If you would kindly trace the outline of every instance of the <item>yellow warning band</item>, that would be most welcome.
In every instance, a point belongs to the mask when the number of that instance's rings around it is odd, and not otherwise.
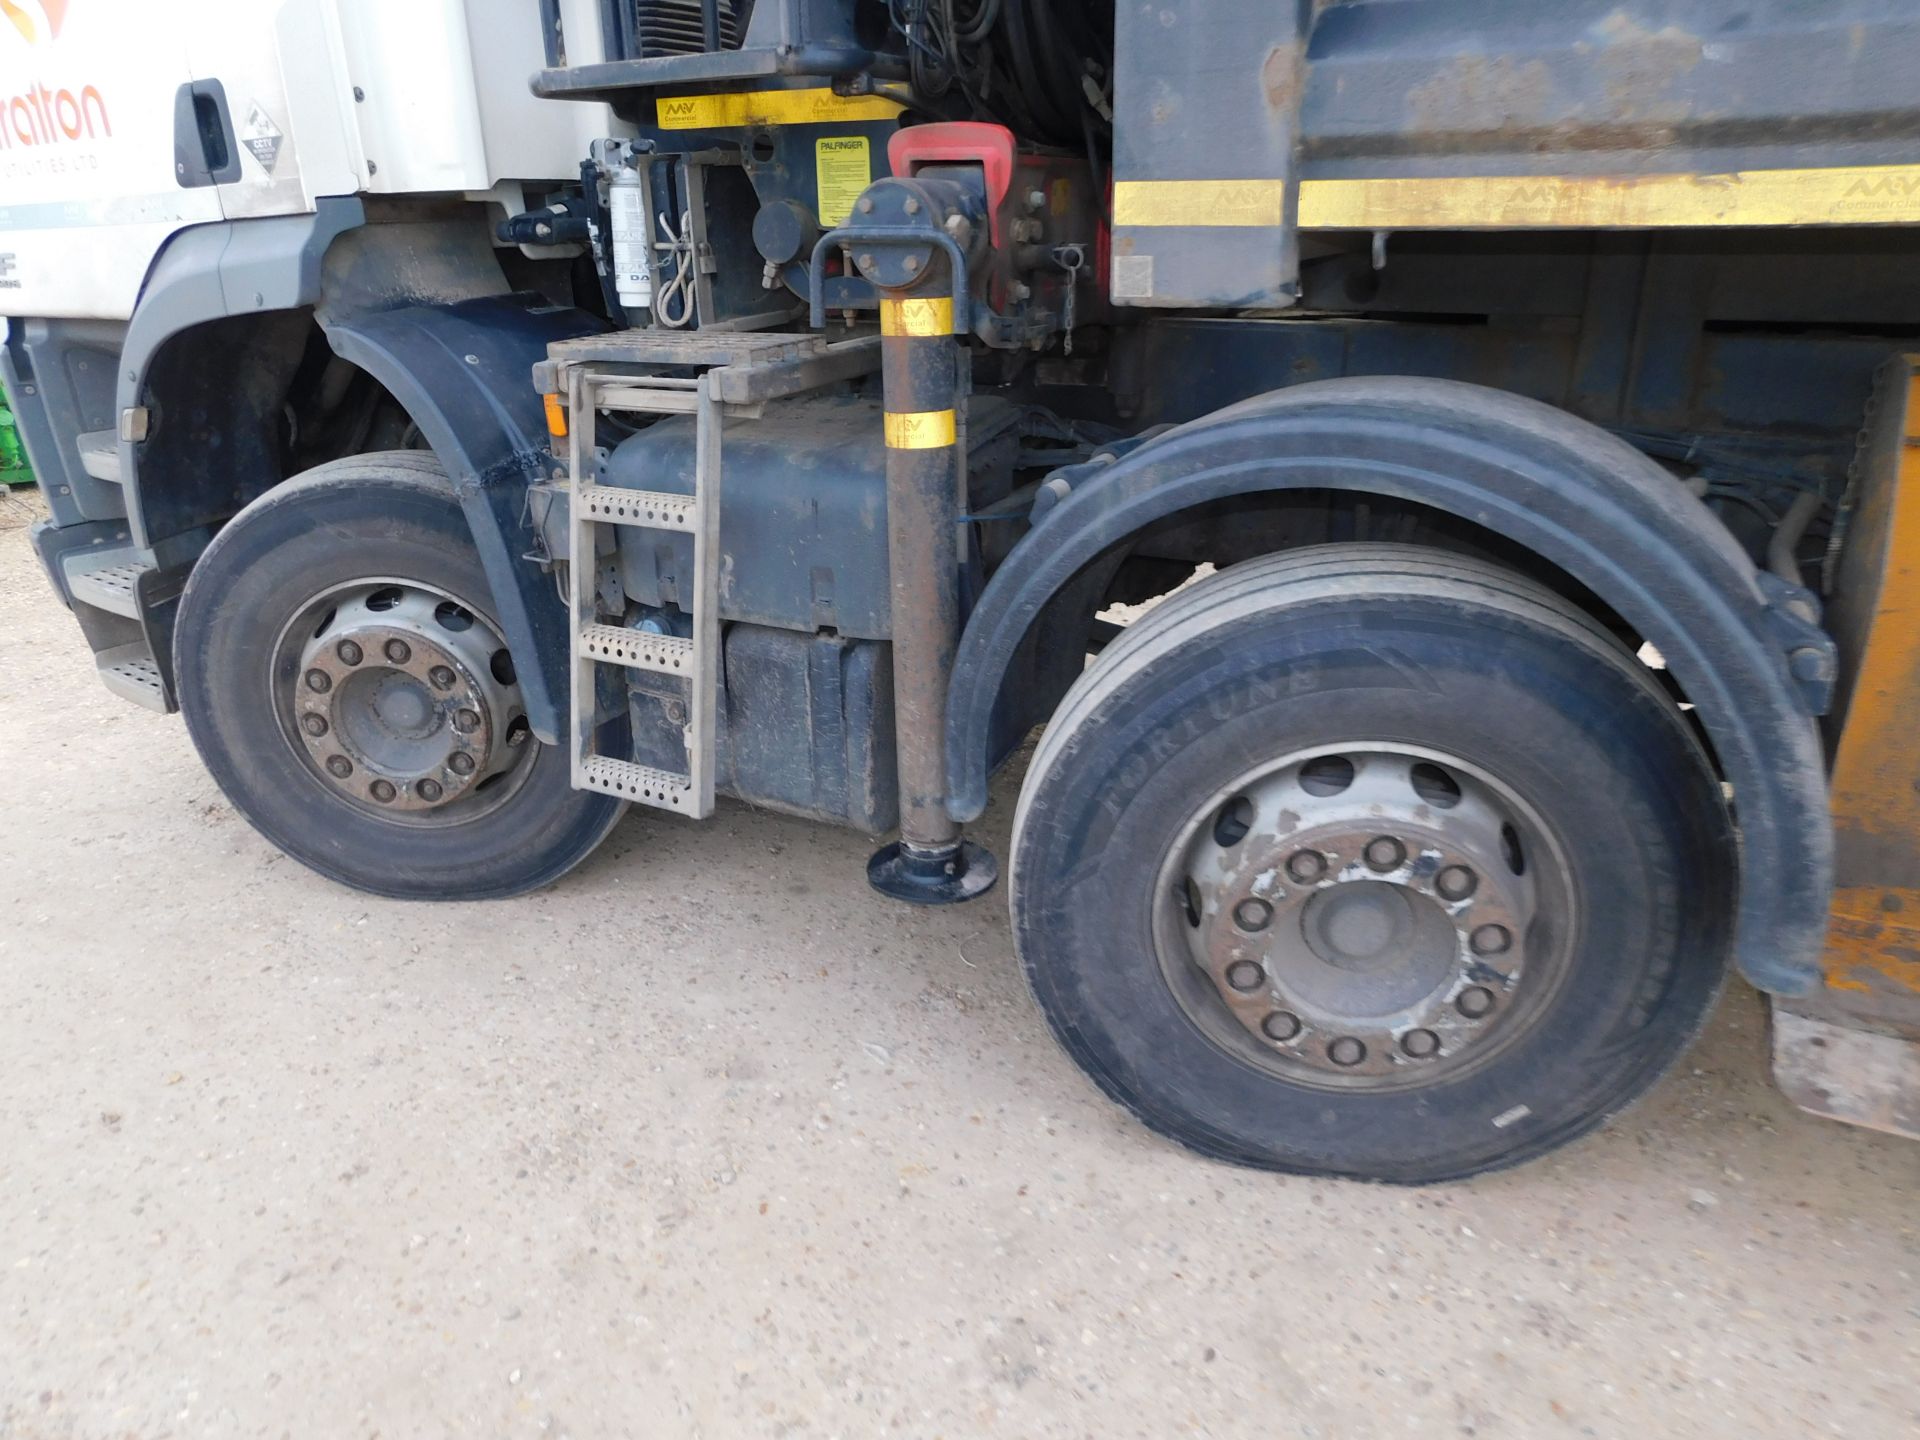
[[[1920,165],[1889,166],[1763,170],[1710,174],[1653,174],[1602,176],[1416,178],[1308,181],[1301,188],[1299,223],[1303,228],[1405,229],[1418,228],[1638,228],[1876,224],[1920,222]]]
[[[1495,176],[1310,179],[1300,183],[1297,223],[1301,229],[1411,230],[1458,229],[1628,229],[1920,223],[1920,164],[1731,172],[1578,176]],[[1278,180],[1118,181],[1114,187],[1114,223],[1141,227],[1276,227],[1284,223],[1285,182]]]
[[[953,332],[953,304],[950,298],[882,300],[880,310],[882,336],[887,337],[912,337],[951,336]]]
[[[949,410],[909,413],[887,413],[884,417],[885,442],[888,448],[916,450],[934,449],[952,446],[957,442],[956,411]]]
[[[1278,180],[1159,180],[1116,182],[1113,187],[1113,221],[1116,226],[1179,227],[1279,227],[1284,221],[1285,182]]]
[[[656,98],[657,125],[665,130],[734,128],[757,124],[816,124],[866,120],[894,120],[902,111],[903,105],[879,96],[842,96],[825,87]]]

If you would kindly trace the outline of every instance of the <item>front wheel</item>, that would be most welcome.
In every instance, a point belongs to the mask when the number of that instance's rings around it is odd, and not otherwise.
[[[1241,564],[1167,600],[1113,644],[1064,701],[1032,762],[1016,818],[1011,898],[1017,942],[1036,996],[1065,1047],[1105,1090],[1155,1128],[1208,1155],[1264,1168],[1412,1183],[1459,1177],[1528,1159],[1585,1132],[1645,1090],[1699,1029],[1725,970],[1734,882],[1732,827],[1717,780],[1681,714],[1635,659],[1602,630],[1541,587],[1492,566],[1404,546],[1330,546]]]
[[[470,899],[512,895],[554,881],[590,853],[623,813],[621,801],[571,789],[567,755],[533,737],[522,704],[516,661],[490,611],[490,592],[460,505],[437,461],[416,451],[332,461],[270,492],[229,521],[196,565],[182,599],[175,638],[176,683],[189,732],[227,798],[277,847],[322,874],[358,889],[399,898]]]

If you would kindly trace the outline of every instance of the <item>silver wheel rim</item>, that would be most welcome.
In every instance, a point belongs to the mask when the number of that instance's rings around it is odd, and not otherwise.
[[[274,711],[285,737],[321,785],[356,808],[391,823],[434,827],[464,823],[499,806],[524,782],[534,750],[516,674],[496,627],[478,609],[449,593],[415,581],[369,578],[331,587],[302,606],[276,642],[271,677]]]
[[[1501,781],[1456,757],[1395,743],[1369,742],[1297,752],[1251,770],[1198,806],[1182,827],[1159,874],[1153,905],[1154,940],[1164,975],[1182,1009],[1215,1043],[1259,1069],[1294,1082],[1336,1089],[1394,1090],[1455,1079],[1504,1051],[1542,1010],[1568,969],[1576,920],[1571,875],[1561,848],[1533,809]]]

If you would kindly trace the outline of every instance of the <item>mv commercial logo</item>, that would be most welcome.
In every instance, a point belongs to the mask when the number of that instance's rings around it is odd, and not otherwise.
[[[1860,176],[1845,190],[1845,199],[1904,200],[1920,196],[1920,171],[1904,169],[1890,169],[1883,172]]]
[[[0,96],[0,151],[109,139],[112,133],[106,102],[96,83],[51,84],[35,76],[15,90],[18,80],[5,81]],[[0,38],[11,29],[34,49],[29,53],[37,60],[43,50],[59,39],[71,9],[71,0],[0,0],[0,14],[9,24],[0,28]]]

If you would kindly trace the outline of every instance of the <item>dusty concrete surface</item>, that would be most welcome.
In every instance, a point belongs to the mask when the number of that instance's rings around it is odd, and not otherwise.
[[[1058,1053],[1021,987],[998,902],[934,914],[888,906],[864,889],[865,840],[729,807],[708,827],[635,815],[590,864],[549,894],[493,906],[409,907],[343,892],[276,855],[233,814],[201,770],[180,725],[113,700],[30,561],[18,504],[0,503],[0,1436],[1256,1436],[1906,1436],[1920,1433],[1920,1147],[1801,1118],[1765,1084],[1758,998],[1736,987],[1700,1047],[1651,1099],[1593,1140],[1521,1172],[1422,1193],[1252,1175],[1195,1160],[1128,1123]],[[1003,781],[989,838],[1002,841],[1013,792]]]

